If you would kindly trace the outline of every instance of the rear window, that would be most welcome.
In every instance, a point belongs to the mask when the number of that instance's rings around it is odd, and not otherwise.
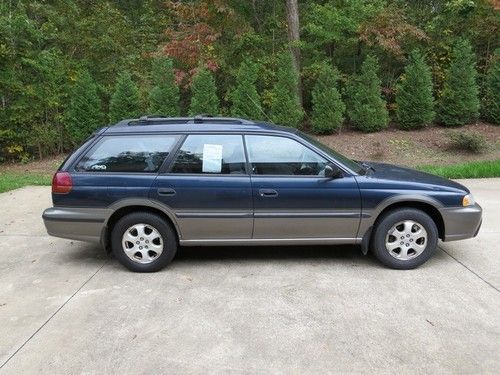
[[[132,135],[128,136],[106,136],[100,139],[86,154],[76,165],[75,170],[86,172],[141,172],[148,173],[157,172],[165,159],[171,151],[179,137],[175,135]]]

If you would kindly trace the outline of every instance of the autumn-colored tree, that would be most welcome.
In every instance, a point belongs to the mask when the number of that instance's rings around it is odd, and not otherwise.
[[[200,68],[195,76],[194,76],[191,88],[192,96],[189,111],[190,115],[193,116],[200,114],[206,114],[215,116],[219,114],[219,100],[217,96],[215,81],[211,72],[205,68]]]
[[[433,120],[435,115],[434,108],[433,90],[431,73],[429,68],[426,64],[423,57],[419,51],[415,50],[410,55],[408,63],[401,81],[397,88],[396,99],[396,113],[399,127],[406,130],[420,128],[429,125]]]
[[[458,126],[466,124],[476,120],[479,116],[480,103],[479,98],[479,90],[477,82],[477,74],[475,64],[475,57],[470,44],[466,39],[461,39],[454,45],[452,60],[451,64],[447,73],[439,106],[439,119],[445,126]]]
[[[134,118],[140,115],[139,106],[139,97],[137,85],[133,82],[130,72],[122,72],[119,76],[116,83],[114,92],[110,102],[110,110],[109,114],[110,122],[114,123],[120,120],[128,118]]]
[[[159,114],[167,116],[179,116],[180,112],[179,107],[179,89],[175,82],[172,60],[164,57],[158,57],[153,60],[153,86],[150,92],[149,101],[149,112],[152,114]]]
[[[65,113],[65,124],[73,145],[78,145],[103,123],[104,119],[101,107],[101,101],[97,92],[97,86],[87,70],[82,70],[78,76],[70,93],[70,101]]]

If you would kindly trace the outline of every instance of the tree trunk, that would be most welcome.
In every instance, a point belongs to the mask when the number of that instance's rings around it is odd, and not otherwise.
[[[302,87],[300,74],[301,58],[300,49],[297,44],[300,40],[300,25],[299,21],[298,0],[286,0],[287,21],[288,25],[288,38],[290,45],[290,50],[292,58],[293,64],[294,69],[296,73],[298,79],[297,84],[297,94],[299,102],[302,107]]]

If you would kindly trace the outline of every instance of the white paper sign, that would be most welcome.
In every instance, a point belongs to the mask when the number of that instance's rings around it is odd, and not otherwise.
[[[204,144],[203,151],[203,157],[202,172],[207,173],[220,173],[222,169],[222,156],[223,146],[214,144]]]

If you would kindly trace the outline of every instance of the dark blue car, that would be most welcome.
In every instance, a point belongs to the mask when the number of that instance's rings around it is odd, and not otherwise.
[[[436,249],[438,239],[450,241],[473,237],[478,233],[482,218],[482,209],[475,201],[467,188],[455,182],[422,172],[387,164],[358,162],[348,159],[296,129],[240,119],[202,117],[191,118],[143,117],[139,119],[125,120],[97,132],[65,161],[54,176],[52,188],[53,207],[44,211],[43,217],[48,233],[54,236],[98,243],[111,249],[120,262],[133,271],[156,271],[168,264],[174,257],[178,246],[239,245],[360,244],[364,253],[372,251],[381,262],[392,268],[405,269],[415,268],[428,260]]]

